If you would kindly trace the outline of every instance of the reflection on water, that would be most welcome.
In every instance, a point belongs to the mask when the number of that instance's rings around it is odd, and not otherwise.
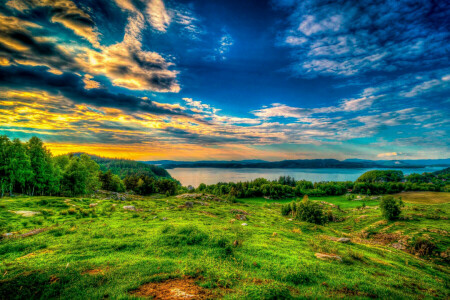
[[[228,169],[223,168],[176,168],[167,170],[174,178],[180,181],[183,186],[191,185],[197,187],[200,183],[213,184],[220,182],[232,182],[247,181],[259,178],[265,178],[269,180],[277,179],[281,176],[289,176],[293,177],[297,180],[303,179],[314,182],[327,181],[354,181],[363,173],[373,169],[270,169],[248,168],[236,169],[232,168]],[[415,173],[431,172],[442,169],[442,167],[428,167],[430,168],[412,169],[396,169],[403,171],[405,175]]]

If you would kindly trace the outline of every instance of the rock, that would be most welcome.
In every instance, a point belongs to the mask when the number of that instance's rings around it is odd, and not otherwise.
[[[186,201],[188,202],[185,202],[185,207],[188,208],[193,208],[194,204],[194,203],[190,201]]]
[[[24,211],[20,210],[22,211],[13,211],[13,213],[20,215],[24,217],[31,217],[35,215],[41,214],[41,212],[29,211]]]
[[[136,211],[136,208],[133,206],[123,206],[123,209],[126,210]]]
[[[290,218],[289,220],[288,218],[288,221],[292,221],[294,220]]]
[[[88,205],[90,206],[88,207],[92,208],[97,206],[99,204],[97,203],[92,203]]]
[[[240,224],[243,226],[249,226],[247,225],[249,224],[245,223]]]
[[[343,243],[349,243],[351,241],[350,238],[342,238],[344,237],[340,238],[336,241],[338,242]]]
[[[394,243],[390,245],[392,246],[390,247],[396,248],[394,249],[403,250],[407,248],[401,243]]]
[[[165,221],[169,218],[164,217],[163,216],[162,221]]]
[[[236,219],[246,221],[247,219],[248,218],[244,215],[237,214],[235,217]]]
[[[15,233],[11,232],[9,233],[5,233],[1,235],[3,236],[1,237],[6,238],[14,236]]]
[[[325,260],[333,260],[342,261],[342,258],[340,256],[333,254],[319,253],[315,253],[315,255],[318,259]]]

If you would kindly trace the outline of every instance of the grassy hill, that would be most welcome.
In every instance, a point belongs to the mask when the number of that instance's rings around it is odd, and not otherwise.
[[[377,199],[366,200],[364,208],[361,200],[348,200],[342,196],[311,198],[332,210],[338,221],[321,226],[293,220],[280,214],[280,203],[290,200],[270,201],[260,198],[252,198],[229,204],[214,196],[200,196],[197,200],[191,197],[129,196],[127,201],[108,200],[104,195],[98,199],[49,197],[28,197],[4,198],[0,200],[0,234],[4,235],[0,243],[0,299],[87,299],[133,299],[137,297],[154,297],[158,299],[195,299],[220,298],[231,299],[338,298],[373,298],[418,299],[427,298],[448,299],[450,278],[449,259],[450,203],[424,204],[428,195],[423,192],[419,203],[407,203],[402,212],[402,219],[392,222],[381,218]],[[436,247],[432,255],[416,256],[413,245],[419,238],[431,241]],[[350,238],[350,243],[342,243],[337,240],[342,237]],[[134,206],[136,210],[126,210],[123,206]]]

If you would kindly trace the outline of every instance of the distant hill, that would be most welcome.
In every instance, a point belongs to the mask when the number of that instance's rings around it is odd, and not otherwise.
[[[96,162],[99,164],[101,170],[104,171],[111,170],[111,172],[118,175],[123,178],[128,175],[135,174],[141,174],[156,178],[164,177],[165,178],[172,178],[170,174],[162,167],[132,160],[111,158],[107,158],[89,154],[87,154]],[[83,153],[71,153],[74,155],[80,155]]]
[[[432,159],[410,160],[373,160],[351,159],[347,159],[343,161],[348,162],[364,162],[368,163],[371,162],[376,163],[382,165],[390,166],[395,165],[403,167],[406,166],[450,166],[450,158],[446,159]]]
[[[430,166],[450,166],[450,159],[434,160],[414,160],[398,161],[388,160],[378,161],[354,159],[350,159],[341,161],[334,159],[314,159],[310,160],[287,160],[276,162],[271,162],[259,160],[225,161],[198,161],[194,162],[182,161],[172,161],[168,160],[143,162],[160,165],[167,169],[176,168],[200,168],[204,167],[215,168],[309,168],[313,169],[320,168],[420,168]]]

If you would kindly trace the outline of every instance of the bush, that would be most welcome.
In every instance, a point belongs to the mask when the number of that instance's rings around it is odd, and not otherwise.
[[[170,226],[170,225],[162,228],[160,237],[158,239],[159,244],[167,246],[178,246],[193,245],[197,245],[202,243],[208,239],[208,235],[196,227],[191,225],[178,227]]]
[[[405,206],[401,199],[395,199],[391,196],[384,196],[381,201],[380,203],[380,207],[383,217],[384,217],[389,220],[396,220],[399,216],[401,212],[401,207]]]
[[[412,247],[416,255],[423,256],[431,255],[434,250],[436,249],[436,245],[431,241],[430,240],[423,237],[420,237],[413,241]]]
[[[325,217],[322,209],[318,204],[307,199],[305,199],[296,205],[296,218],[310,223],[318,224],[320,225],[325,223],[326,221],[326,217]]]

